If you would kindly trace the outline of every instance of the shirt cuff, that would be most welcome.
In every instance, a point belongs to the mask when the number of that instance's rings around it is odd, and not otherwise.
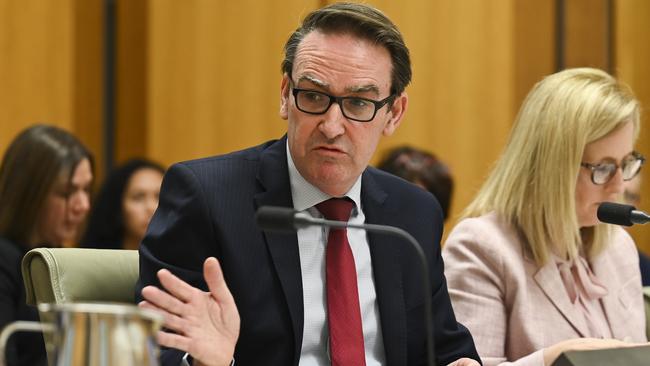
[[[191,366],[192,364],[192,360],[190,355],[188,354],[190,353],[185,353],[185,354],[182,359],[181,364],[181,366]],[[234,357],[230,364],[230,366],[235,366],[235,362]]]

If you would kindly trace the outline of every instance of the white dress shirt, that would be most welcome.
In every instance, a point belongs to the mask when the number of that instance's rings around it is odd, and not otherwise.
[[[315,226],[298,230],[297,235],[301,267],[304,307],[304,323],[300,362],[300,366],[325,366],[331,364],[329,354],[329,335],[327,321],[325,251],[328,235],[328,229]],[[347,234],[355,262],[365,350],[367,366],[380,365],[385,363],[384,350],[369,247],[366,232],[359,229],[348,229]],[[308,213],[315,217],[323,217],[314,206],[332,197],[324,193],[304,179],[296,168],[287,145],[287,157],[292,197],[295,210]],[[365,218],[360,201],[361,187],[361,177],[359,177],[353,186],[345,195],[354,201],[355,205],[349,223],[364,224]]]

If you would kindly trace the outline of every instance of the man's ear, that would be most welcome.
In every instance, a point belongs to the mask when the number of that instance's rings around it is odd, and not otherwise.
[[[390,116],[384,127],[383,132],[383,136],[391,136],[400,125],[401,121],[404,116],[408,106],[408,96],[406,92],[402,92],[393,102],[390,108],[389,112]]]
[[[286,120],[288,119],[289,101],[290,87],[289,78],[286,72],[283,76],[281,83],[281,102],[279,114],[282,119]]]

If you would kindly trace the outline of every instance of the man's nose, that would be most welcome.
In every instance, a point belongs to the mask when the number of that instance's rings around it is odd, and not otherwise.
[[[343,115],[341,107],[338,103],[333,103],[323,116],[323,119],[320,123],[318,127],[321,132],[325,136],[329,139],[333,139],[345,133],[345,125],[347,122],[347,118]]]

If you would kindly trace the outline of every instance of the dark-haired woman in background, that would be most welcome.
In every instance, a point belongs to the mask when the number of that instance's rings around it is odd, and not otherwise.
[[[453,191],[453,180],[448,167],[431,153],[408,146],[401,146],[388,151],[377,167],[380,169],[402,178],[419,186],[425,189],[434,195],[440,203],[445,220],[447,219]]]
[[[144,235],[149,222],[158,204],[158,198],[164,170],[159,164],[143,159],[132,159],[114,170],[110,174],[102,186],[94,203],[86,232],[81,242],[82,247],[110,249],[137,249]]]
[[[24,287],[20,267],[22,258],[28,250],[41,246],[58,246],[76,239],[78,231],[90,208],[89,193],[93,178],[93,156],[74,136],[56,126],[36,125],[21,132],[8,147],[0,167],[0,329],[14,320],[38,320],[37,310],[26,305]],[[11,337],[7,351],[8,366],[46,365],[45,349],[41,335],[33,333],[19,333]]]

